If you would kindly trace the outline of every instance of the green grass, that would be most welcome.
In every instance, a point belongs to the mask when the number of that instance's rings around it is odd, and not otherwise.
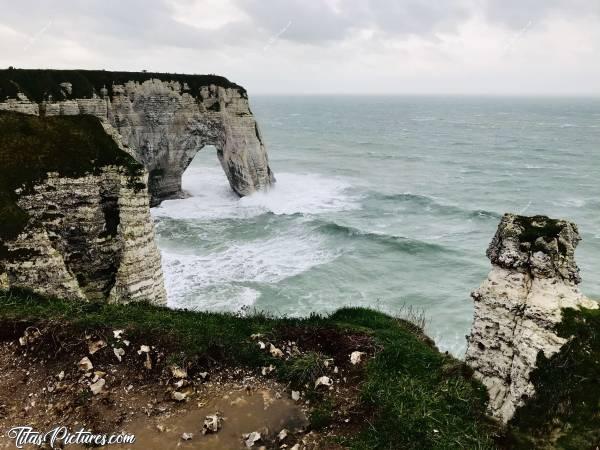
[[[365,314],[359,309],[347,309],[336,312],[332,317],[339,321],[372,330],[384,348],[369,366],[362,392],[364,402],[375,412],[370,426],[353,442],[353,449],[448,449],[453,448],[476,449],[494,448],[492,437],[495,431],[484,415],[487,396],[484,387],[470,378],[468,368],[461,371],[447,369],[458,363],[454,358],[438,352],[426,341],[419,337],[414,328],[399,325],[397,320],[382,314]]]
[[[550,218],[546,216],[524,216],[516,215],[513,222],[518,225],[523,230],[519,233],[518,238],[521,242],[526,242],[531,244],[533,251],[539,250],[543,251],[547,251],[545,245],[539,245],[538,239],[541,238],[548,242],[556,239],[560,253],[565,253],[567,249],[565,248],[560,236],[563,230],[570,224],[563,220]]]
[[[41,117],[0,110],[0,242],[14,238],[24,228],[29,216],[16,204],[17,196],[14,189],[23,187],[27,190],[45,178],[48,172],[55,172],[67,177],[77,177],[89,173],[97,173],[103,166],[116,165],[123,167],[131,177],[133,183],[142,172],[144,168],[125,152],[120,149],[111,137],[107,135],[97,118],[84,115],[74,116]]]
[[[35,102],[41,102],[48,99],[49,94],[53,100],[60,100],[76,98],[91,98],[94,94],[99,95],[102,88],[106,87],[109,95],[113,95],[113,85],[132,81],[141,83],[150,79],[159,79],[165,81],[178,81],[182,84],[187,83],[190,93],[195,96],[199,95],[200,88],[212,84],[223,87],[237,89],[243,96],[247,95],[245,89],[221,76],[213,75],[195,75],[168,73],[146,72],[114,72],[102,70],[64,70],[42,69],[10,69],[0,70],[0,101],[10,98],[16,98],[17,93],[22,93]],[[70,82],[72,86],[72,94],[67,94],[59,85],[64,82]]]
[[[319,352],[310,351],[302,355],[291,359],[290,362],[281,368],[282,375],[296,388],[301,389],[307,384],[312,385],[316,380],[318,378],[326,373],[326,362],[327,356]]]
[[[600,310],[583,309],[581,310],[567,309],[563,313],[563,321],[557,326],[558,335],[566,338],[573,337],[558,353],[547,359],[541,352],[538,356],[537,368],[531,376],[537,394],[525,406],[518,410],[511,423],[515,448],[553,448],[569,450],[590,449],[600,447]]]
[[[171,352],[167,360],[193,364],[212,359],[223,363],[255,368],[270,364],[278,365],[276,373],[284,383],[301,374],[307,380],[319,373],[324,355],[315,352],[284,362],[257,350],[257,343],[249,337],[258,332],[270,337],[285,336],[286,330],[306,327],[311,330],[335,329],[350,333],[365,333],[371,336],[378,349],[375,358],[368,362],[360,389],[364,420],[362,430],[343,439],[346,446],[353,449],[476,449],[493,448],[492,436],[495,430],[484,418],[486,397],[483,387],[469,377],[468,370],[452,357],[437,351],[417,326],[372,310],[357,308],[342,309],[328,316],[314,315],[305,319],[289,318],[275,318],[262,314],[240,315],[181,311],[142,304],[117,305],[73,302],[55,299],[45,299],[23,292],[0,293],[0,320],[4,325],[20,321],[35,322],[55,321],[63,326],[83,330],[114,328],[126,328],[129,337],[144,339]],[[332,405],[326,396],[314,403],[312,418],[314,428],[326,427],[332,419]],[[457,365],[465,370],[447,370]]]

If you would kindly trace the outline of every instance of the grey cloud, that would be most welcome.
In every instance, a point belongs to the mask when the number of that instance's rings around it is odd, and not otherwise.
[[[453,26],[470,15],[460,1],[447,4],[434,0],[406,0],[402,1],[374,0],[342,0],[335,10],[329,3],[322,0],[291,0],[284,2],[280,0],[239,0],[238,5],[260,26],[275,34],[291,21],[291,25],[282,38],[284,39],[311,43],[340,40],[347,36],[353,31],[363,29],[373,29],[380,32],[393,35],[427,35],[441,26]]]
[[[577,17],[583,17],[591,15],[600,15],[600,1],[596,0],[484,0],[483,7],[486,17],[490,22],[499,23],[512,28],[521,28],[525,26],[530,22],[537,22],[552,14],[558,14],[568,20]]]
[[[308,42],[314,42],[344,39],[354,21],[344,13],[338,14],[323,1],[291,0],[285,2],[280,0],[241,0],[238,4],[251,18],[257,25],[264,28],[270,33],[274,35],[281,32],[291,22],[291,26],[282,34],[281,39]]]
[[[49,33],[57,37],[74,40],[85,46],[96,47],[108,41],[125,41],[128,47],[169,46],[185,48],[214,47],[229,43],[235,43],[248,38],[255,28],[243,23],[228,24],[220,30],[207,30],[194,27],[177,21],[173,18],[174,12],[165,0],[109,0],[72,2],[64,0],[43,1],[21,0],[5,10],[0,17],[0,24],[4,24],[30,35],[35,34],[39,28],[51,20],[53,24]]]
[[[75,41],[86,47],[97,49],[115,42],[124,42],[128,48],[171,46],[189,49],[222,48],[236,45],[245,47],[257,42],[267,42],[273,38],[316,45],[340,41],[363,29],[374,30],[378,35],[397,36],[416,35],[430,39],[439,31],[451,31],[475,14],[484,15],[488,21],[509,27],[522,28],[530,21],[537,22],[549,14],[558,13],[568,18],[580,15],[600,14],[600,0],[454,0],[449,2],[436,0],[341,0],[335,3],[325,0],[233,0],[236,6],[246,13],[247,19],[229,23],[216,30],[207,30],[181,23],[174,19],[174,12],[168,0],[90,0],[84,1],[50,0],[20,0],[3,7],[0,22],[32,36],[52,19],[53,25],[47,34]],[[202,0],[179,0],[185,2],[203,5]],[[205,12],[210,18],[210,8]]]
[[[450,1],[426,0],[342,0],[337,3],[335,9],[326,0],[237,0],[237,5],[244,10],[256,24],[274,34],[283,28],[291,20],[293,25],[280,37],[288,40],[315,44],[321,42],[342,40],[355,31],[362,29],[372,29],[379,33],[394,36],[417,35],[423,37],[432,37],[437,31],[451,31],[474,15],[483,15],[489,22],[511,28],[524,28],[530,21],[537,22],[552,14],[558,14],[568,19],[593,15],[600,15],[600,0],[454,0]]]

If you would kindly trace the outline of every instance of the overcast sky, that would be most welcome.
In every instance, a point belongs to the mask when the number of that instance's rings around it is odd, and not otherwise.
[[[244,86],[252,93],[454,94],[515,94],[600,95],[600,0],[201,0],[0,0],[0,67],[100,68],[118,70],[139,70],[221,74]]]

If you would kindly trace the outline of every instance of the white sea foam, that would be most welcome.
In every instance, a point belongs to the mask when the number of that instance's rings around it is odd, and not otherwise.
[[[332,261],[337,256],[334,251],[326,249],[322,237],[308,234],[308,230],[296,229],[271,238],[240,242],[233,242],[225,250],[201,254],[199,248],[197,254],[182,254],[163,249],[163,267],[170,306],[176,307],[194,307],[200,309],[222,309],[235,310],[253,304],[260,293],[243,284],[252,283],[272,284],[304,272],[315,266]]]
[[[190,167],[184,175],[183,184],[184,189],[191,197],[183,199],[165,201],[158,207],[153,209],[153,216],[158,217],[169,217],[179,219],[194,219],[247,218],[270,212],[278,215],[295,214],[317,214],[337,210],[355,209],[360,206],[357,199],[347,192],[351,186],[349,182],[342,179],[311,174],[277,173],[277,183],[268,192],[258,192],[246,197],[240,198],[232,192],[224,175],[220,168]]]

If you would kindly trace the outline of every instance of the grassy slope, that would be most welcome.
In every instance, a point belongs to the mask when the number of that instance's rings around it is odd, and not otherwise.
[[[114,164],[124,167],[132,175],[142,174],[142,166],[129,155],[121,150],[110,136],[106,134],[97,118],[90,116],[71,116],[41,117],[0,110],[0,242],[15,237],[23,228],[27,220],[27,214],[17,206],[15,190],[21,186],[30,187],[36,182],[43,180],[48,172],[55,172],[68,177],[75,177],[97,172],[101,167]]]
[[[0,293],[0,318],[3,322],[56,320],[81,329],[103,328],[107,326],[128,328],[128,335],[150,338],[172,352],[171,357],[188,361],[201,361],[212,358],[231,364],[258,367],[271,363],[278,366],[281,381],[293,382],[303,361],[281,361],[256,350],[256,343],[248,339],[252,333],[261,333],[275,337],[289,328],[334,328],[350,332],[362,332],[371,335],[381,350],[368,365],[361,391],[366,423],[359,434],[345,439],[344,444],[354,449],[410,449],[493,448],[491,436],[493,430],[484,417],[485,397],[483,386],[471,380],[464,365],[451,357],[440,353],[424,337],[420,329],[409,323],[368,309],[346,308],[326,317],[316,315],[306,319],[272,318],[260,314],[244,317],[228,314],[177,311],[141,304],[121,305],[87,304],[45,299],[23,293]],[[327,422],[327,405],[320,405],[312,419],[315,427]]]
[[[73,98],[91,98],[93,94],[100,95],[100,90],[105,86],[108,90],[108,94],[112,95],[112,84],[123,84],[129,81],[142,82],[153,78],[165,81],[176,81],[187,84],[192,94],[197,95],[200,87],[212,84],[224,87],[238,89],[243,95],[247,95],[245,89],[221,76],[213,75],[194,75],[150,72],[115,72],[100,70],[63,70],[41,69],[8,69],[0,71],[0,101],[10,98],[16,98],[17,93],[24,93],[29,99],[40,102],[48,99],[48,95],[52,95],[52,100],[61,100]],[[64,82],[71,82],[73,91],[70,95],[63,91],[59,85]]]

